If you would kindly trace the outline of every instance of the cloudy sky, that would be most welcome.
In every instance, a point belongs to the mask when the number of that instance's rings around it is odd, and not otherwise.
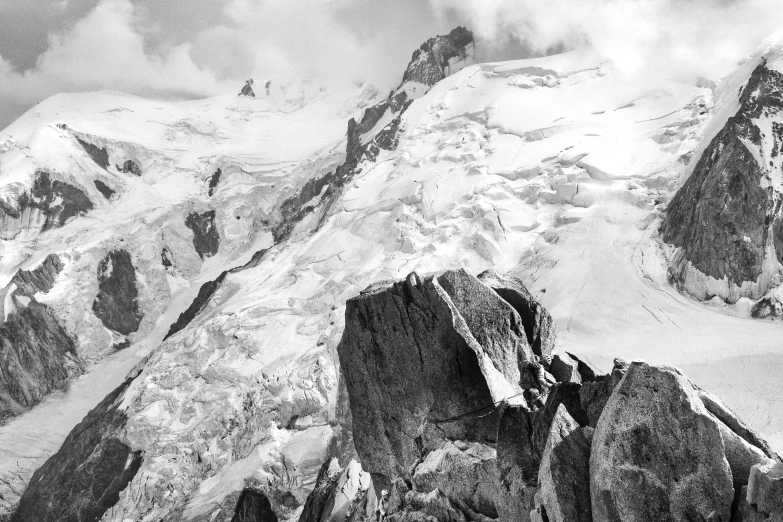
[[[477,36],[481,57],[488,60],[522,57],[582,46],[593,46],[631,74],[690,74],[716,77],[725,72],[783,25],[783,2],[776,0],[195,0],[0,0],[0,130],[39,101],[55,93],[107,89],[160,98],[198,98],[238,89],[246,78],[261,80],[305,74],[318,74],[330,82],[370,81],[386,90],[399,80],[413,50],[428,37],[446,32],[458,24],[469,26]]]

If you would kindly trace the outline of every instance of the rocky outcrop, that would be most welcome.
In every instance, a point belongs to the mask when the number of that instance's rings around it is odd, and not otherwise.
[[[738,512],[732,522],[783,522],[783,463],[777,462],[753,465],[747,487],[743,489]]]
[[[551,423],[548,438],[543,452],[539,469],[538,484],[539,490],[536,499],[536,511],[540,519],[555,522],[592,522],[589,466],[591,445],[593,433],[592,428],[582,428],[568,413],[566,407],[560,404]]]
[[[72,375],[80,370],[75,343],[57,321],[49,308],[35,300],[36,293],[48,293],[54,286],[57,276],[64,266],[57,254],[50,254],[39,267],[29,271],[20,270],[15,274],[5,291],[8,295],[5,300],[5,320],[0,327],[0,420],[19,413],[36,404],[52,391],[64,386]]]
[[[590,483],[594,521],[601,522],[632,520],[730,520],[734,493],[730,468],[725,456],[725,447],[718,424],[702,405],[690,383],[675,369],[654,367],[635,362],[608,401],[595,430],[590,461]]]
[[[65,266],[57,254],[50,254],[45,259],[43,263],[31,271],[19,270],[11,280],[11,284],[16,285],[16,294],[30,297],[34,297],[36,293],[48,293],[54,286],[57,277]]]
[[[126,160],[122,166],[116,165],[117,170],[125,174],[130,174],[141,177],[142,173],[141,167],[133,160]]]
[[[218,252],[220,238],[215,223],[215,211],[211,210],[203,213],[190,213],[185,222],[186,226],[194,233],[193,244],[196,251],[203,260],[214,255]]]
[[[49,172],[37,170],[30,192],[23,192],[16,200],[14,204],[0,201],[0,238],[8,240],[14,238],[23,231],[30,230],[42,232],[53,228],[62,226],[71,219],[94,208],[93,204],[82,190],[60,180],[53,180]]]
[[[298,522],[320,522],[327,504],[336,487],[342,471],[336,458],[333,458],[322,465],[317,476],[314,488],[304,504],[302,512]]]
[[[119,494],[133,478],[141,465],[142,456],[123,442],[121,434],[126,418],[119,407],[124,393],[132,381],[128,380],[110,394],[77,425],[68,436],[59,451],[49,458],[43,466],[36,471],[11,518],[12,522],[67,520],[72,521],[96,521],[119,500]]]
[[[215,190],[220,180],[223,171],[219,168],[217,168],[214,174],[209,178],[208,187],[208,194],[210,197],[213,196]]]
[[[403,78],[403,82],[414,82],[431,86],[448,76],[451,62],[455,59],[465,61],[468,57],[468,47],[473,45],[473,34],[464,27],[457,27],[447,35],[431,38],[413,53],[410,63]]]
[[[410,480],[410,469],[429,451],[440,448],[446,438],[491,443],[496,442],[498,417],[495,404],[521,395],[521,374],[529,372],[528,364],[532,356],[523,322],[517,311],[490,288],[466,272],[461,270],[420,279],[414,272],[403,282],[372,287],[346,304],[346,328],[338,348],[341,366],[351,401],[355,444],[363,465],[373,476],[373,480],[388,486],[396,475]]]
[[[205,283],[201,286],[195,299],[187,309],[179,315],[177,321],[171,325],[169,330],[165,337],[165,340],[180,331],[184,328],[198,315],[202,312],[229,272],[223,272],[215,280]]]
[[[253,82],[252,78],[245,83],[238,96],[255,97],[255,94],[252,88]],[[269,85],[268,83],[267,86]]]
[[[231,522],[277,522],[278,518],[272,509],[270,501],[263,493],[250,489],[244,489],[239,498],[234,515],[231,519]]]
[[[545,327],[547,314],[518,281],[493,272],[474,277],[463,271],[450,271],[422,278],[412,273],[403,282],[375,284],[347,303],[345,332],[337,350],[350,402],[355,449],[373,481],[359,520],[373,518],[386,489],[384,505],[390,521],[428,520],[577,521],[679,520],[728,521],[754,508],[749,501],[777,488],[757,485],[777,478],[778,455],[719,400],[693,385],[679,370],[637,361],[630,365],[617,358],[611,373],[603,376],[571,354],[555,354],[561,364],[560,383],[545,371],[547,361],[532,352],[529,332],[541,332],[539,345],[551,347],[554,332]],[[325,493],[320,492],[311,497],[314,506]]]
[[[664,241],[678,248],[672,258],[672,274],[676,283],[700,299],[708,299],[716,295],[732,303],[743,296],[759,299],[768,289],[773,273],[777,272],[775,260],[783,262],[783,217],[781,213],[781,191],[771,184],[771,176],[779,168],[783,131],[780,113],[783,103],[780,93],[783,88],[783,75],[762,62],[753,72],[747,84],[740,92],[739,110],[710,142],[695,165],[689,178],[671,201],[661,228]],[[769,137],[760,129],[773,129]]]
[[[99,192],[108,200],[114,195],[115,191],[103,182],[99,180],[94,180],[94,184]]]
[[[140,324],[143,318],[143,313],[139,310],[138,301],[138,290],[136,284],[136,270],[132,263],[130,254],[124,250],[113,250],[99,263],[97,276],[99,285],[99,291],[93,303],[93,312],[102,322],[105,327],[124,335],[128,335],[138,330]]]
[[[84,140],[77,138],[78,142],[96,164],[107,170],[110,164],[108,153],[106,148],[100,148],[97,146]]]

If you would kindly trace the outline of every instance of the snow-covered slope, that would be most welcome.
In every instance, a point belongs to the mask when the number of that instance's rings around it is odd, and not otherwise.
[[[0,413],[5,416],[21,413],[84,372],[70,390],[41,405],[36,412],[1,427],[0,473],[9,483],[0,488],[5,509],[15,502],[32,472],[50,455],[84,414],[121,381],[128,368],[160,343],[174,321],[193,301],[201,285],[227,269],[244,264],[258,251],[272,245],[271,225],[279,221],[279,206],[309,178],[344,161],[344,147],[335,147],[345,133],[345,120],[373,102],[378,92],[370,85],[332,92],[312,80],[272,85],[269,94],[253,99],[229,94],[206,100],[172,103],[107,92],[55,96],[39,104],[0,134],[0,209],[3,239],[0,243],[0,286],[4,287],[4,322],[0,335],[6,353],[19,354],[19,365],[4,364],[0,388]],[[22,295],[13,278],[20,270],[35,271],[50,254],[60,261],[51,288]],[[71,342],[64,357],[52,361],[42,355],[59,348],[51,338],[30,334],[43,318],[63,329],[60,343]],[[125,278],[120,278],[116,258],[128,260]],[[82,205],[69,213],[69,197]],[[53,423],[40,422],[48,408]],[[49,193],[42,189],[41,179],[49,179]],[[92,365],[106,357],[110,359],[93,370]],[[138,172],[124,168],[130,160]],[[99,295],[108,297],[96,308]],[[44,307],[31,308],[31,299]]]
[[[539,59],[470,65],[469,44],[452,51],[430,43],[411,63],[434,63],[436,84],[429,74],[407,74],[401,87],[349,126],[348,139],[336,142],[344,130],[309,129],[307,119],[335,107],[317,101],[289,115],[263,113],[291,125],[292,149],[304,155],[283,155],[287,132],[270,131],[268,141],[238,139],[227,154],[188,126],[192,147],[165,153],[190,155],[162,166],[186,171],[147,197],[170,199],[157,207],[164,217],[174,212],[182,227],[189,209],[216,208],[222,241],[233,215],[252,222],[203,264],[193,253],[187,279],[190,283],[215,282],[204,289],[187,321],[140,364],[114,399],[95,411],[104,418],[122,419],[101,429],[143,456],[138,471],[102,520],[229,520],[240,490],[248,484],[264,490],[281,518],[295,518],[322,463],[329,457],[350,455],[349,421],[334,352],[342,332],[345,301],[375,281],[463,266],[475,274],[490,267],[517,275],[554,316],[560,331],[556,350],[576,353],[607,370],[607,357],[644,358],[652,362],[685,366],[697,383],[722,397],[778,448],[783,451],[780,325],[737,316],[741,310],[693,301],[670,287],[667,260],[658,233],[666,202],[685,180],[690,159],[714,133],[713,91],[708,87],[663,79],[641,83],[627,78],[594,53],[574,52]],[[169,323],[196,297],[198,283],[183,290],[142,341],[149,350],[158,345]],[[214,155],[232,159],[238,184],[218,186],[215,203],[203,194],[217,164]],[[147,158],[98,138],[118,131],[78,126],[68,120],[68,129],[79,129],[122,160],[138,158],[144,171]],[[93,214],[89,213],[50,233],[72,237]],[[236,107],[228,119],[219,125],[244,125]],[[113,173],[111,180],[135,186],[142,182]],[[126,227],[160,227],[158,217]],[[172,196],[188,186],[202,198]],[[277,144],[281,145],[266,156],[257,143]],[[57,461],[49,461],[40,478],[57,470]],[[130,248],[136,257],[146,246],[139,241]],[[311,136],[311,150],[294,149]],[[84,159],[85,171],[105,175]],[[151,250],[157,257],[164,244],[162,239]],[[179,129],[180,115],[166,123]],[[88,272],[94,278],[99,255]],[[176,106],[194,111],[195,103]]]

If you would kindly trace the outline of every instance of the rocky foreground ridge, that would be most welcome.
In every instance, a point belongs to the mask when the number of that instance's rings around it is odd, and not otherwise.
[[[462,270],[421,277],[412,272],[404,281],[375,285],[347,303],[345,331],[338,352],[351,406],[354,441],[363,472],[354,461],[341,471],[336,460],[325,464],[299,522],[374,520],[384,489],[388,492],[386,508],[389,521],[656,521],[783,521],[783,464],[769,446],[718,399],[695,386],[677,368],[616,360],[611,375],[597,375],[588,365],[568,355],[550,355],[555,341],[550,317],[519,281],[490,271],[475,277]]]

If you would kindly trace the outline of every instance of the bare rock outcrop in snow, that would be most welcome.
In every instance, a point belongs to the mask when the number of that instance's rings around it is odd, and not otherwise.
[[[139,311],[136,271],[129,253],[124,250],[114,250],[106,255],[98,267],[99,292],[93,304],[93,311],[106,327],[123,335],[129,335],[137,330],[143,318],[143,314]]]
[[[506,278],[497,274],[475,278],[463,270],[446,272],[422,278],[413,273],[402,282],[375,284],[347,303],[345,332],[338,349],[353,416],[354,443],[364,469],[371,473],[373,485],[363,516],[372,517],[383,489],[389,490],[389,520],[492,520],[616,522],[634,520],[727,521],[752,508],[751,498],[777,498],[778,458],[765,443],[719,400],[696,387],[676,368],[617,360],[610,375],[600,375],[576,357],[558,382],[540,387],[540,392],[516,401],[516,391],[533,386],[523,378],[533,354],[523,332],[535,315],[518,313],[520,302],[512,307],[497,290],[482,283]],[[514,295],[530,308],[539,306],[518,280],[507,279],[518,290]],[[548,346],[548,336],[541,340],[541,346]]]

